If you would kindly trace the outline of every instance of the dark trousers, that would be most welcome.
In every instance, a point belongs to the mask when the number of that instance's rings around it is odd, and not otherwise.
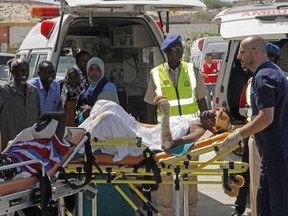
[[[245,183],[243,187],[239,188],[239,193],[235,202],[235,211],[236,211],[242,214],[245,212],[246,206],[247,198],[249,194],[250,184],[250,178],[249,169],[245,172],[240,174],[244,177]],[[246,140],[244,141],[246,142],[244,146],[245,146],[244,151],[242,157],[242,162],[250,163],[249,162],[249,149]]]
[[[284,160],[281,160],[264,163],[262,162],[261,166],[260,175],[260,179],[259,186],[257,194],[257,216],[287,216],[288,214],[288,159]]]

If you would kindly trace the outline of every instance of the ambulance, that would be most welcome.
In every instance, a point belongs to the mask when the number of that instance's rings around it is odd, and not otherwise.
[[[222,64],[223,58],[225,54],[228,47],[228,42],[224,40],[221,36],[212,36],[210,37],[203,37],[198,39],[193,42],[191,47],[190,52],[191,53],[189,63],[194,63],[195,67],[201,69],[201,68],[205,61],[205,55],[208,53],[212,53],[213,60],[217,61],[220,65],[220,69]]]
[[[251,75],[243,70],[240,63],[236,58],[241,40],[252,35],[258,35],[264,38],[268,42],[275,44],[280,47],[281,51],[280,59],[278,64],[282,69],[284,71],[288,71],[288,42],[287,38],[288,28],[288,2],[280,2],[265,4],[263,3],[238,7],[229,8],[219,13],[219,14],[213,19],[221,24],[220,29],[220,33],[224,40],[229,41],[228,49],[223,61],[221,69],[218,76],[215,92],[214,106],[219,107],[224,107],[229,112],[232,124],[241,126],[240,125],[244,123],[245,118],[239,114],[239,99],[243,86]]]
[[[145,105],[143,101],[147,86],[150,70],[154,67],[166,61],[166,57],[160,49],[164,37],[168,32],[163,30],[162,14],[177,11],[202,9],[206,7],[200,0],[141,0],[137,1],[117,0],[87,0],[83,1],[75,0],[61,0],[58,6],[34,7],[32,11],[32,16],[44,18],[27,35],[17,52],[17,56],[27,59],[30,65],[30,72],[29,79],[38,75],[36,71],[39,62],[46,60],[52,61],[57,71],[57,79],[60,80],[64,77],[66,68],[71,65],[75,64],[75,54],[81,50],[86,50],[94,57],[99,57],[105,62],[105,75],[116,85],[121,105],[129,112],[140,120],[145,112]],[[152,18],[152,15],[148,15],[148,11],[160,15],[159,22]],[[168,18],[165,23],[169,22]]]

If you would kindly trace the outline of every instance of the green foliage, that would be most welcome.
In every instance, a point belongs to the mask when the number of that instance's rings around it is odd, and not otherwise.
[[[194,41],[200,38],[204,37],[219,36],[220,34],[212,32],[190,32],[192,31],[188,32],[188,36],[184,41],[185,48],[183,56],[183,60],[187,62],[189,62],[190,54],[191,47]]]
[[[204,4],[206,5],[208,9],[221,9],[223,7],[231,6],[231,3],[223,2],[216,0],[204,0]]]

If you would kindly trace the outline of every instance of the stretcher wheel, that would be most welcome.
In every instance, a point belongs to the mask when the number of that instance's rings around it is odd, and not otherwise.
[[[84,190],[84,194],[85,196],[88,200],[92,200],[96,195],[96,194],[88,190]]]
[[[239,187],[238,187],[234,184],[229,184],[229,189],[224,188],[226,189],[224,191],[228,196],[232,197],[236,197],[238,195],[239,191]]]
[[[238,187],[243,187],[244,183],[245,183],[245,181],[244,177],[240,175],[236,175],[234,179],[233,180],[233,184],[237,186]]]

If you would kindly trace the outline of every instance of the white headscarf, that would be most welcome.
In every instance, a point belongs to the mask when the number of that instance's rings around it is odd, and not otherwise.
[[[32,134],[35,139],[50,139],[55,133],[58,123],[59,122],[54,119],[52,119],[50,123],[42,130],[38,132],[38,131],[35,130],[37,123],[35,123],[32,127]]]
[[[90,59],[87,63],[87,75],[90,86],[97,86],[97,85],[104,76],[104,63],[100,58],[94,57]],[[92,81],[89,76],[89,73],[88,72],[91,65],[92,65],[95,64],[99,66],[101,70],[101,74],[100,78],[96,81]]]

